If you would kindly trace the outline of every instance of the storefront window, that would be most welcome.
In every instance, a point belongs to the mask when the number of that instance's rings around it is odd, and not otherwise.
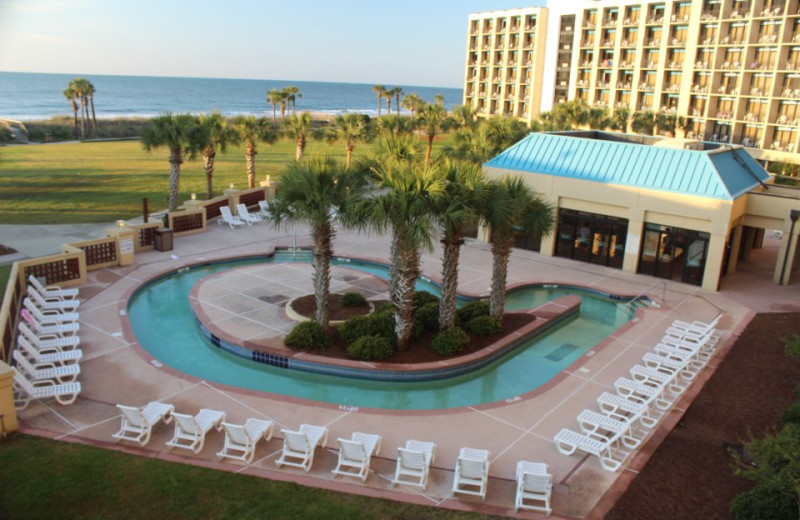
[[[622,268],[628,224],[627,220],[603,215],[564,209],[560,209],[558,221],[556,256],[564,257],[618,268]]]
[[[639,263],[639,273],[680,281],[701,286],[708,248],[709,234],[691,230],[646,223]]]

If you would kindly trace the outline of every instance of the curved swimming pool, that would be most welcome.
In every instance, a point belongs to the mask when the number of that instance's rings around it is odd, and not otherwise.
[[[184,269],[146,284],[136,292],[129,302],[127,311],[134,332],[141,346],[161,362],[181,372],[213,382],[345,406],[390,409],[440,409],[475,405],[512,399],[544,384],[633,317],[634,310],[624,302],[584,290],[560,287],[523,288],[509,293],[506,309],[510,311],[536,307],[561,296],[578,294],[583,300],[579,316],[527,342],[485,367],[468,374],[442,380],[419,382],[381,382],[307,373],[264,365],[243,359],[213,346],[200,331],[194,319],[188,296],[196,282],[207,275],[235,267],[284,260],[260,258],[202,265]],[[388,270],[385,266],[337,259],[332,265],[340,265],[388,278]],[[438,287],[422,278],[416,288],[438,294]]]

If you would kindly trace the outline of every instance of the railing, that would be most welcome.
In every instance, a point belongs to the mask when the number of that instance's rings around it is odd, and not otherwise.
[[[206,212],[203,207],[198,209],[181,211],[179,212],[172,212],[168,214],[168,225],[173,231],[176,236],[190,234],[205,231],[206,227]]]
[[[656,282],[643,291],[638,294],[637,296],[630,300],[626,303],[626,307],[630,306],[638,300],[639,300],[651,290],[659,285],[663,285],[663,290],[661,299],[662,303],[666,301],[666,292],[667,288],[666,285],[666,281],[661,280]]]
[[[158,221],[156,222],[150,222],[146,224],[129,224],[126,226],[134,231],[134,252],[136,253],[153,250],[155,246],[155,230],[162,226],[162,222]]]
[[[85,257],[86,270],[95,270],[113,266],[119,265],[119,245],[116,237],[105,238],[62,245],[62,253],[72,253],[83,250]]]
[[[5,362],[9,361],[11,352],[14,342],[22,299],[24,295],[23,290],[25,286],[20,283],[19,270],[17,263],[14,263],[11,268],[8,281],[0,309],[0,340],[2,343],[0,350],[0,359]]]
[[[84,252],[76,248],[75,251],[17,262],[20,281],[24,284],[29,275],[44,279],[47,285],[62,285],[66,286],[75,285],[85,282],[86,264]]]

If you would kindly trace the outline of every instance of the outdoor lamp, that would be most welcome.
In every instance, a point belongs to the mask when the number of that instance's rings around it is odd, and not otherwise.
[[[783,281],[789,255],[791,249],[794,232],[794,228],[797,221],[800,216],[800,210],[792,209],[790,212],[790,218],[791,222],[787,245],[784,256],[783,263],[779,280],[779,285],[785,285],[784,281]]]
[[[196,200],[196,193],[191,193],[191,200]]]
[[[234,189],[234,184],[232,181],[229,186],[230,189]]]
[[[120,227],[124,227],[125,225],[125,221],[123,220],[117,220],[116,222],[119,228]]]

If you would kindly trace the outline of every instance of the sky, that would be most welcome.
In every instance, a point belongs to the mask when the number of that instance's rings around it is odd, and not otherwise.
[[[0,71],[63,73],[81,75],[99,74],[320,81],[417,85],[461,88],[463,83],[469,13],[544,4],[543,0],[521,3],[517,0],[405,0],[401,3],[370,0],[292,0],[288,1],[260,0],[0,0]]]

